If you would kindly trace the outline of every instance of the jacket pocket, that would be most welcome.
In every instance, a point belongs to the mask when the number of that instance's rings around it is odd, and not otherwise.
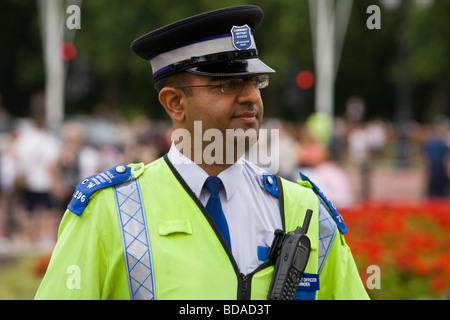
[[[172,234],[181,233],[189,235],[191,235],[193,232],[192,228],[192,224],[190,220],[169,220],[167,221],[163,221],[158,223],[158,232],[160,236],[168,236]]]

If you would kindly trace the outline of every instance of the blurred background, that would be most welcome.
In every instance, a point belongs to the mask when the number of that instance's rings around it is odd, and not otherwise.
[[[318,184],[339,209],[351,231],[345,236],[355,256],[363,280],[372,299],[448,299],[450,290],[450,131],[449,127],[450,107],[450,2],[443,0],[258,0],[126,1],[0,0],[0,299],[32,299],[45,270],[56,239],[58,225],[77,183],[85,177],[119,164],[150,162],[164,154],[170,145],[170,123],[154,92],[150,64],[135,56],[129,48],[130,42],[144,33],[187,16],[232,5],[257,4],[263,8],[266,17],[255,35],[261,59],[277,71],[271,78],[270,86],[262,92],[265,108],[265,128],[280,128],[280,176],[296,181],[300,170]],[[380,278],[369,272],[371,264],[380,266]]]

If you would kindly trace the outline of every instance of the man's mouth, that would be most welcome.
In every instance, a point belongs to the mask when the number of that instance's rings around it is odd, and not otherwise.
[[[233,117],[231,118],[236,119],[246,122],[250,122],[255,121],[257,117],[257,113],[253,111],[249,112],[243,112],[233,116]]]

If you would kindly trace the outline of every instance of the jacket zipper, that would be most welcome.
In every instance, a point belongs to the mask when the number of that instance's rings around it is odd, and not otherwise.
[[[258,266],[254,271],[248,274],[242,274],[239,270],[235,270],[238,277],[238,290],[237,299],[240,300],[250,300],[251,298],[251,288],[252,278],[255,273],[270,266],[272,264],[268,261],[267,261]]]
[[[242,273],[239,274],[238,289],[238,300],[250,300],[251,296],[251,278],[252,280],[253,273],[246,275]]]
[[[246,275],[241,273],[234,258],[230,249],[227,245],[216,225],[211,221],[213,221],[206,209],[181,176],[170,161],[167,154],[163,157],[166,163],[176,178],[200,209],[218,237],[228,256],[238,278],[238,285],[237,300],[250,300],[251,296],[251,283],[253,275],[257,272],[271,265],[269,261],[265,262],[260,265],[252,272]],[[285,227],[284,214],[284,205],[282,189],[282,185],[279,177],[277,175],[277,179],[280,195],[280,208],[283,227]]]

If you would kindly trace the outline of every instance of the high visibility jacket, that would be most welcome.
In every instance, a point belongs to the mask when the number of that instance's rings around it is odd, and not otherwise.
[[[100,190],[89,196],[89,204],[77,215],[67,209],[60,226],[57,242],[47,271],[36,295],[36,299],[130,299],[137,290],[143,286],[152,291],[150,297],[160,299],[266,299],[274,267],[266,261],[250,274],[242,274],[219,232],[206,210],[174,170],[167,159],[162,158],[145,167],[141,165],[132,165],[130,177],[121,185],[134,182],[137,189],[128,195],[120,192],[121,184]],[[280,211],[285,231],[289,232],[302,225],[306,209],[312,209],[314,213],[307,234],[311,241],[312,250],[305,273],[320,282],[314,285],[312,298],[365,299],[367,295],[362,284],[350,251],[339,231],[327,252],[327,262],[322,261],[319,255],[319,201],[312,189],[278,178],[278,195],[280,202]],[[126,228],[142,218],[128,219],[141,209],[145,227],[131,237]],[[133,197],[131,207],[122,210],[121,204]],[[139,253],[136,257],[127,254],[134,246]],[[325,262],[319,276],[319,261]],[[75,193],[75,197],[85,200],[82,195]],[[150,266],[150,272],[144,266]]]

